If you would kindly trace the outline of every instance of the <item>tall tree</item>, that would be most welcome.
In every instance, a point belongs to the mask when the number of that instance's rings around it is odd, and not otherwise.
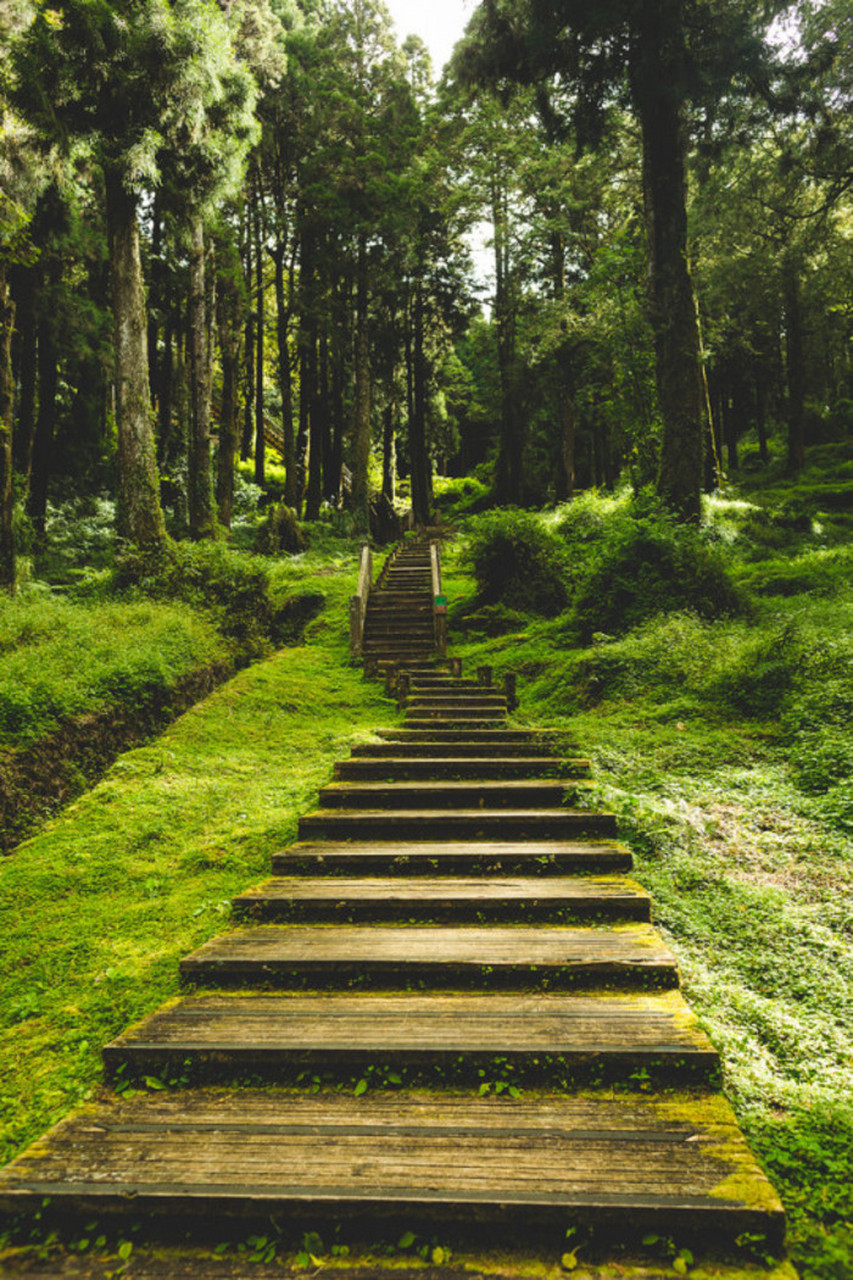
[[[685,0],[604,0],[592,6],[584,0],[484,0],[470,25],[468,38],[455,61],[460,76],[506,85],[516,81],[541,85],[553,80],[572,89],[574,118],[580,142],[596,140],[606,104],[621,98],[635,110],[641,130],[650,288],[650,315],[655,338],[658,397],[663,426],[659,492],[684,519],[699,518],[705,412],[700,375],[700,345],[687,254],[686,185],[687,105],[702,93],[721,92],[746,65],[755,61],[757,46],[750,22],[757,16],[738,0],[688,6]]]
[[[165,538],[150,411],[146,302],[141,263],[138,211],[141,194],[159,181],[166,162],[179,159],[194,178],[204,175],[203,159],[215,155],[217,142],[226,140],[229,124],[223,104],[232,98],[244,104],[252,91],[249,77],[240,82],[225,18],[209,0],[179,0],[170,6],[151,0],[95,6],[84,0],[59,0],[51,9],[41,8],[15,46],[13,99],[21,112],[45,139],[64,146],[86,140],[102,169],[106,197],[114,327],[119,475],[119,528],[121,535],[140,545],[161,546]],[[236,176],[240,157],[229,149],[226,158]]]

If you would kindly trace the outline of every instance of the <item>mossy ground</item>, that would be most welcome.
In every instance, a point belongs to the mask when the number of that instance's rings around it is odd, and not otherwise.
[[[702,537],[720,547],[728,573],[751,597],[748,617],[712,619],[684,611],[659,615],[618,637],[601,635],[582,649],[575,644],[570,612],[552,620],[521,613],[498,620],[465,616],[477,586],[465,570],[465,521],[444,556],[450,613],[459,627],[450,640],[468,671],[483,663],[519,673],[520,722],[550,727],[591,757],[600,805],[615,810],[636,858],[637,876],[652,894],[656,920],[678,957],[687,997],[723,1057],[726,1088],[748,1137],[779,1189],[789,1217],[789,1248],[804,1280],[839,1280],[852,1274],[853,1020],[850,1015],[853,795],[853,689],[850,678],[850,522],[840,498],[848,477],[832,449],[815,461],[804,488],[784,479],[779,466],[709,502]],[[581,496],[569,521],[577,578],[613,519],[622,519],[629,496]],[[567,516],[551,512],[540,519],[557,530]]]
[[[87,1095],[100,1076],[100,1049],[106,1041],[177,991],[177,962],[184,953],[227,926],[230,898],[269,871],[271,854],[294,839],[298,815],[312,807],[335,759],[347,755],[352,742],[394,719],[395,710],[347,659],[344,603],[355,582],[356,560],[338,564],[333,557],[324,563],[323,580],[329,603],[326,613],[309,625],[306,645],[283,650],[245,670],[181,718],[156,742],[121,756],[101,783],[0,864],[0,926],[4,955],[0,987],[0,1158],[6,1159]]]

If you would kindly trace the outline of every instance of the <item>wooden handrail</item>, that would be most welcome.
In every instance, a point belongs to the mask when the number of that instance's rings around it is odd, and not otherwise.
[[[366,542],[362,547],[360,560],[357,593],[350,597],[349,613],[350,623],[350,648],[351,658],[356,659],[360,657],[362,652],[363,638],[369,592],[372,584],[373,573],[372,550]]]
[[[442,590],[440,544],[433,540],[430,544],[430,556],[432,579],[432,589],[434,613],[434,632],[436,652],[439,658],[446,658],[447,646],[447,606]]]

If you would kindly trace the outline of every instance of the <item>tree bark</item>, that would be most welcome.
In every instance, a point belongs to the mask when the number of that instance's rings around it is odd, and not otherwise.
[[[257,317],[255,343],[256,371],[255,376],[255,448],[254,477],[256,484],[263,486],[265,482],[265,451],[264,392],[265,306],[263,269],[263,256],[261,238],[261,215],[259,207],[256,203],[254,220],[255,240],[256,305]]]
[[[395,431],[395,414],[396,406],[392,391],[389,397],[384,413],[383,432],[383,474],[382,493],[393,504],[395,496],[396,460]]]
[[[500,437],[495,479],[496,496],[499,503],[516,504],[520,502],[522,487],[523,431],[516,404],[515,315],[512,293],[507,221],[506,194],[499,181],[494,179],[491,194],[496,281],[495,298],[495,318],[497,334],[497,350],[501,397]]]
[[[683,0],[642,0],[639,9],[632,82],[642,130],[644,195],[651,282],[651,318],[655,338],[657,388],[663,428],[658,493],[683,520],[698,521],[700,515],[705,423],[700,374],[700,346],[694,299],[687,261],[685,134],[683,115],[685,88]]]
[[[369,530],[369,497],[368,476],[371,440],[371,405],[367,254],[366,235],[359,236],[356,287],[355,382],[355,405],[352,461],[354,526],[357,532],[367,534]]]
[[[46,290],[48,306],[42,303],[42,314],[38,324],[38,410],[33,440],[31,472],[26,508],[40,539],[44,537],[46,525],[46,512],[55,430],[56,399],[58,386],[58,353],[53,318],[49,313],[57,271],[56,264],[51,264]]]
[[[805,466],[805,380],[802,303],[798,263],[790,256],[784,267],[784,293],[786,328],[785,356],[787,389],[787,472],[794,475]]]
[[[125,190],[120,173],[108,169],[105,175],[109,236],[115,352],[119,485],[118,528],[120,536],[142,547],[161,547],[166,539],[160,503],[148,384],[147,333],[145,298],[141,268],[136,199]]]
[[[19,388],[17,424],[13,440],[13,467],[28,483],[31,472],[36,413],[37,359],[36,286],[36,267],[24,266],[16,271],[13,278],[13,292],[16,304],[15,310],[18,341],[18,384]]]
[[[430,461],[427,443],[427,366],[425,346],[423,287],[419,281],[415,287],[413,306],[412,359],[412,416],[409,426],[411,495],[414,524],[418,526],[428,525],[431,519],[430,482]]]
[[[239,436],[238,413],[238,382],[240,361],[241,321],[240,292],[234,275],[226,263],[225,270],[220,269],[216,305],[222,379],[222,399],[220,417],[216,491],[219,521],[225,527],[230,529],[233,510],[234,472]]]
[[[192,540],[208,539],[214,537],[215,527],[211,487],[210,400],[207,306],[205,270],[205,243],[203,223],[196,217],[191,229],[189,284],[189,332],[192,426],[188,462],[189,529]]]
[[[575,454],[576,420],[575,406],[571,390],[566,384],[560,388],[560,407],[561,423],[560,446],[560,466],[558,470],[555,495],[557,501],[569,500],[574,496],[575,482]]]
[[[4,265],[0,264],[0,589],[15,593],[15,551],[13,527],[12,447],[13,443],[13,402],[14,382],[11,358],[11,347],[14,328],[15,309]]]
[[[275,270],[275,292],[276,298],[278,361],[285,472],[285,503],[295,510],[297,499],[296,456],[293,411],[292,373],[289,340],[289,328],[290,308],[285,296],[285,243],[281,238],[276,245],[273,255]]]

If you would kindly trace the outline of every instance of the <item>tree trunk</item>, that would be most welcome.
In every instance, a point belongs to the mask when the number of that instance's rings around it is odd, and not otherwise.
[[[12,446],[13,442],[13,401],[14,383],[11,358],[11,347],[14,328],[15,306],[8,283],[5,267],[0,263],[0,589],[15,593],[15,552],[13,528]]]
[[[414,524],[418,526],[428,525],[431,518],[430,487],[429,482],[430,462],[427,444],[426,403],[427,393],[427,367],[425,349],[423,287],[419,281],[415,287],[413,306],[412,359],[412,416],[409,426],[411,495]]]
[[[516,504],[520,502],[522,487],[523,431],[516,404],[515,307],[512,291],[506,203],[506,193],[495,178],[492,189],[492,211],[496,281],[495,298],[495,318],[497,333],[497,349],[501,399],[501,413],[500,436],[495,479],[496,496],[499,503]]]
[[[18,380],[19,390],[17,424],[13,440],[13,467],[28,483],[31,472],[36,413],[37,363],[37,330],[35,305],[36,283],[36,269],[28,266],[17,269],[14,278],[15,309],[18,339]]]
[[[148,389],[147,335],[145,299],[142,276],[135,197],[125,190],[120,173],[108,170],[105,175],[109,234],[115,353],[119,484],[118,528],[120,536],[142,547],[161,547],[166,539],[160,501]]]
[[[685,86],[683,0],[642,0],[639,13],[633,82],[643,139],[643,177],[651,282],[651,318],[655,337],[657,387],[663,430],[658,491],[667,504],[685,520],[698,521],[700,516],[705,423],[700,374],[700,344],[694,299],[687,261],[687,242],[684,104]]]
[[[257,317],[255,347],[256,364],[255,381],[255,446],[254,477],[256,484],[263,486],[265,482],[265,472],[264,371],[265,323],[265,308],[260,210],[256,203],[255,214],[255,261],[256,283],[256,313]]]
[[[371,394],[369,356],[368,277],[366,235],[362,234],[359,238],[357,267],[356,304],[354,423],[352,462],[353,510],[355,531],[365,534],[369,533],[369,497],[368,478],[371,438]]]
[[[784,289],[786,327],[786,375],[788,396],[787,411],[787,459],[786,468],[789,474],[795,474],[805,466],[805,376],[803,342],[803,322],[800,277],[796,261],[789,257],[785,264]]]
[[[215,531],[211,486],[210,403],[207,306],[205,271],[205,244],[203,223],[196,217],[191,230],[189,285],[189,332],[192,423],[188,462],[189,529],[192,540],[213,538]]]
[[[395,414],[396,406],[392,390],[385,409],[383,428],[383,473],[382,492],[389,502],[393,504],[395,497],[396,458],[395,435]]]
[[[289,346],[289,306],[285,297],[285,273],[284,269],[285,245],[283,240],[278,241],[274,254],[278,358],[285,473],[285,503],[295,510],[297,501],[296,455],[295,447],[291,358]]]
[[[157,441],[157,457],[159,466],[163,468],[167,466],[171,456],[172,432],[173,368],[174,322],[170,313],[166,321],[163,336],[163,349],[158,364],[157,419],[158,424]]]
[[[561,467],[558,476],[558,500],[568,500],[574,496],[575,480],[575,457],[576,417],[574,401],[570,388],[564,386],[561,391],[561,444],[560,459]]]
[[[46,284],[46,299],[41,306],[42,315],[38,323],[38,413],[32,447],[32,467],[29,473],[29,491],[27,495],[27,514],[35,526],[39,539],[44,539],[47,514],[47,486],[50,480],[50,467],[53,460],[56,411],[56,390],[59,384],[59,357],[54,329],[54,317],[50,314],[57,272],[55,264],[51,264],[50,277]]]

